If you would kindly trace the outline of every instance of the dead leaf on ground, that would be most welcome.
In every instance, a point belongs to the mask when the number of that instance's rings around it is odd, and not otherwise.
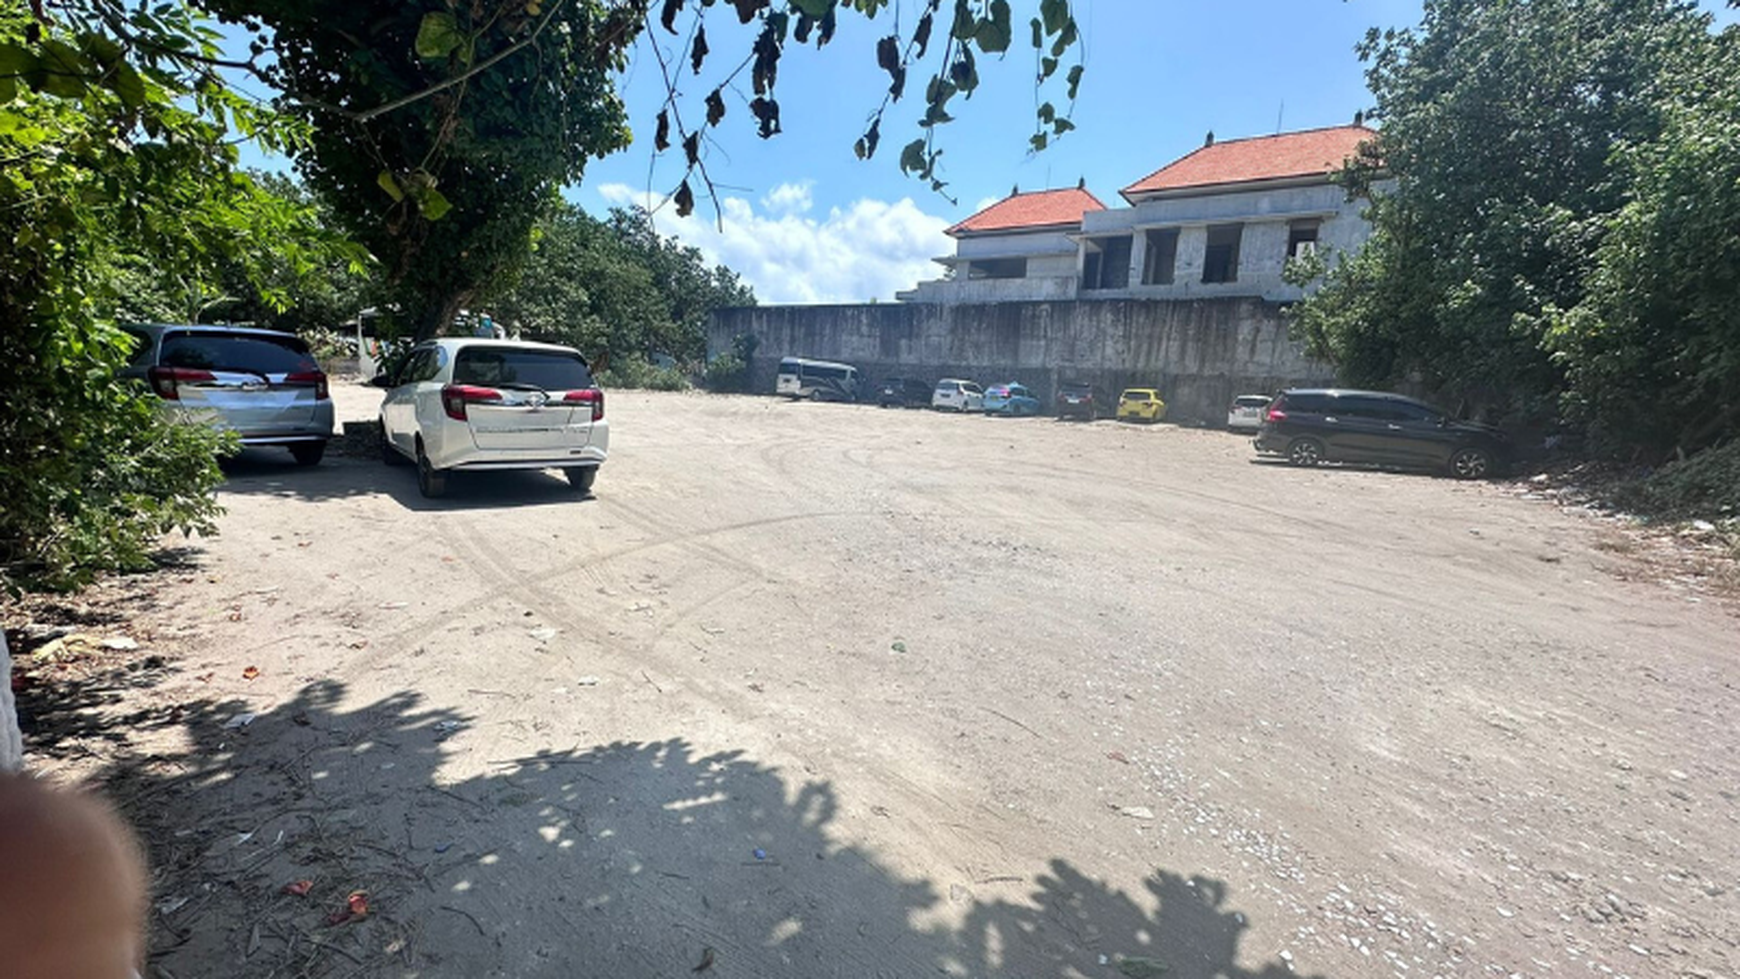
[[[299,880],[294,882],[287,884],[282,888],[282,892],[289,895],[301,897],[306,896],[314,884],[311,880]]]
[[[704,947],[700,963],[692,969],[692,972],[699,973],[706,971],[714,965],[716,957],[716,952],[711,946]]]
[[[1124,764],[1130,764],[1128,757],[1119,751],[1114,750],[1106,752],[1106,757],[1110,760]]]
[[[257,666],[250,665],[242,671],[242,677],[244,680],[251,681],[257,678],[261,672]]]
[[[366,639],[359,639],[348,644],[350,648],[358,650],[364,649],[369,645],[369,641]]]

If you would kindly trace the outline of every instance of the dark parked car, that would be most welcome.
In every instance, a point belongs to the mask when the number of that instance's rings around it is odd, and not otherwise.
[[[1076,417],[1092,421],[1100,417],[1103,408],[1108,411],[1115,410],[1115,406],[1106,406],[1104,400],[1092,385],[1078,383],[1065,383],[1060,385],[1056,399],[1057,419]]]
[[[881,407],[929,407],[931,402],[932,386],[930,382],[915,378],[892,377],[886,379],[878,389],[877,403]]]
[[[1285,391],[1266,408],[1254,445],[1260,453],[1281,455],[1294,465],[1308,466],[1324,462],[1359,463],[1415,469],[1443,471],[1462,479],[1477,479],[1496,474],[1509,458],[1510,440],[1494,427],[1454,419],[1440,409],[1394,393],[1346,390],[1309,389]]]

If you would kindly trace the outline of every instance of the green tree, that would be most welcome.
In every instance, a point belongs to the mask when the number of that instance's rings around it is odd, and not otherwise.
[[[0,362],[7,366],[7,408],[0,421],[0,585],[73,585],[100,570],[139,566],[166,530],[209,530],[216,508],[210,491],[221,477],[215,463],[216,436],[205,429],[165,423],[151,398],[113,380],[131,351],[112,321],[130,282],[124,270],[154,269],[186,280],[212,283],[220,262],[235,262],[262,283],[269,268],[299,268],[331,253],[300,207],[272,196],[234,168],[237,135],[282,147],[296,135],[210,79],[207,60],[217,57],[210,37],[187,10],[171,3],[137,11],[109,5],[57,9],[56,15],[38,17],[18,3],[0,5],[0,241]]]
[[[1740,33],[1731,30],[1718,38],[1701,70],[1686,78],[1667,114],[1667,127],[1658,139],[1624,150],[1618,160],[1629,179],[1632,197],[1609,224],[1582,302],[1554,318],[1545,345],[1568,375],[1567,405],[1573,418],[1590,423],[1602,443],[1687,453],[1740,434],[1740,89]]]
[[[696,359],[704,350],[704,326],[714,307],[754,304],[753,292],[724,267],[708,267],[699,251],[657,234],[644,210],[613,210],[608,220],[599,220],[567,202],[558,202],[552,215],[538,225],[534,253],[515,283],[489,301],[498,320],[512,324],[525,334],[570,344],[601,360],[666,353],[681,359]]]
[[[426,336],[452,325],[456,314],[513,274],[529,255],[532,228],[547,212],[559,188],[581,180],[587,160],[626,147],[631,136],[615,84],[629,50],[651,17],[672,36],[685,36],[687,69],[699,75],[709,56],[706,22],[726,8],[756,32],[751,52],[708,89],[701,112],[683,116],[673,66],[656,50],[669,97],[653,121],[655,150],[680,147],[688,168],[672,199],[680,215],[694,208],[693,174],[710,190],[703,133],[724,123],[736,78],[744,73],[754,96],[747,116],[764,138],[782,131],[776,91],[779,63],[788,43],[827,45],[842,12],[874,19],[888,0],[621,0],[480,0],[471,4],[418,0],[384,6],[340,0],[201,0],[222,16],[256,32],[254,71],[284,94],[280,104],[313,127],[312,145],[296,161],[312,187],[333,205],[345,228],[376,255],[399,308],[417,335]],[[939,63],[924,88],[923,134],[900,150],[899,166],[942,190],[934,128],[949,121],[951,100],[969,97],[979,84],[975,57],[1007,52],[1016,34],[1009,0],[955,0],[945,14],[941,0],[929,0],[907,33],[890,33],[876,41],[876,59],[891,81],[855,151],[866,159],[878,151],[882,112],[905,94],[907,74],[931,59]],[[1079,65],[1060,72],[1060,61],[1080,41],[1068,0],[1037,0],[1028,28],[1041,82],[1057,77],[1072,105],[1083,72]],[[1045,101],[1036,111],[1035,149],[1073,128],[1065,110]]]
[[[301,268],[276,263],[263,269],[250,269],[245,263],[231,259],[218,260],[213,280],[164,267],[136,255],[124,255],[111,273],[117,280],[116,318],[133,322],[239,323],[283,331],[329,330],[354,318],[359,310],[376,302],[372,268],[362,263],[360,253],[351,248],[314,258]],[[331,211],[293,176],[250,170],[246,176],[263,191],[311,214],[325,235],[339,236]]]
[[[1550,357],[1545,340],[1554,310],[1574,308],[1585,299],[1596,252],[1629,192],[1626,168],[1616,161],[1615,149],[1648,144],[1663,133],[1674,80],[1699,63],[1711,45],[1710,20],[1690,3],[1661,0],[1427,0],[1418,30],[1371,32],[1360,48],[1382,126],[1380,136],[1348,175],[1351,191],[1368,194],[1379,176],[1394,178],[1394,187],[1371,195],[1373,235],[1362,251],[1330,269],[1320,290],[1296,308],[1296,328],[1314,354],[1330,359],[1352,384],[1385,385],[1408,379],[1495,412],[1549,413],[1565,385],[1563,366]]]

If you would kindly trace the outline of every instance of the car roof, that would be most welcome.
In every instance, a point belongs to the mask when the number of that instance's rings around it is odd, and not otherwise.
[[[1355,389],[1323,388],[1294,388],[1283,391],[1283,395],[1311,395],[1335,397],[1346,397],[1353,396],[1377,399],[1410,402],[1418,402],[1414,398],[1396,393]]]
[[[424,341],[424,343],[442,347],[455,352],[466,347],[479,346],[502,347],[565,353],[579,354],[578,350],[570,346],[533,341],[479,337],[438,337]]]
[[[172,331],[180,332],[216,334],[238,334],[270,337],[275,338],[296,337],[296,334],[290,331],[241,326],[231,326],[216,324],[174,324],[143,323],[139,324],[122,324],[122,329],[131,329],[158,335]]]

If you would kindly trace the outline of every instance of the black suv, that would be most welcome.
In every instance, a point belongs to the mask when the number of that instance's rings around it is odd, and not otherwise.
[[[916,378],[892,377],[886,379],[878,390],[877,402],[880,407],[929,407],[931,403],[932,383]]]
[[[1060,385],[1056,398],[1057,419],[1061,420],[1070,417],[1084,418],[1089,421],[1095,421],[1099,416],[1103,400],[1096,389],[1088,384],[1067,382]]]
[[[1509,458],[1509,438],[1493,427],[1452,419],[1447,413],[1412,399],[1392,393],[1349,390],[1306,389],[1285,391],[1264,410],[1260,430],[1254,442],[1257,452],[1284,456],[1293,465],[1307,466],[1325,462],[1342,462],[1445,471],[1458,478],[1477,479],[1496,474]]]

